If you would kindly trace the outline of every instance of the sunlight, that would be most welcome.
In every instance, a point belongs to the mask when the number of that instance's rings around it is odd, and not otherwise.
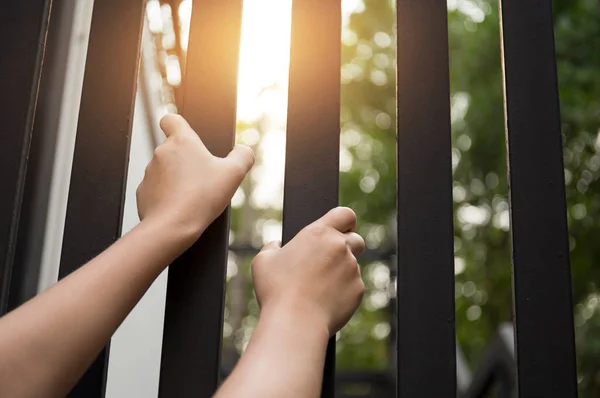
[[[248,122],[255,121],[265,113],[280,120],[285,120],[287,101],[287,87],[289,64],[289,57],[291,18],[291,0],[244,0],[243,7],[242,28],[238,77],[238,120]],[[177,10],[181,24],[181,48],[187,52],[192,6],[192,0],[183,0]],[[149,17],[157,13],[154,6],[148,10]],[[158,21],[151,26],[158,30]]]
[[[255,186],[251,200],[254,207],[263,209],[270,208],[281,210],[283,199],[283,186],[285,158],[285,137],[287,109],[292,0],[245,0],[243,13],[240,58],[238,77],[238,92],[237,119],[242,122],[252,122],[264,117],[268,118],[268,131],[264,131],[259,145],[262,164],[254,169],[252,176]],[[362,0],[342,0],[343,23],[346,24],[351,14],[362,9],[363,5]],[[349,169],[352,161],[342,155],[342,169]],[[242,141],[247,144],[252,144],[246,140],[242,133]]]
[[[243,9],[238,76],[237,115],[238,124],[257,124],[261,119],[269,122],[262,125],[263,131],[259,134],[255,127],[237,132],[237,140],[249,145],[258,145],[261,161],[253,170],[254,191],[251,200],[253,207],[260,209],[281,209],[283,198],[283,185],[285,158],[285,132],[286,128],[292,0],[244,0]],[[183,51],[187,51],[192,7],[192,0],[183,0],[176,11],[180,21],[181,46]],[[346,25],[352,13],[362,10],[364,5],[362,0],[342,0],[343,25]],[[160,20],[160,9],[156,6],[148,8],[148,18],[157,20],[150,24],[154,30],[164,30],[169,27],[164,26]],[[180,84],[181,75],[176,74],[174,62],[171,72],[167,77],[170,83]],[[348,170],[352,164],[347,153],[342,156],[341,170]],[[241,207],[245,199],[238,196],[236,204]]]
[[[245,0],[243,12],[239,70],[238,75],[238,120],[245,121],[255,120],[265,113],[275,117],[281,121],[285,118],[287,103],[287,92],[289,64],[291,17],[291,0]],[[268,98],[265,94],[268,89]]]
[[[238,122],[252,123],[267,118],[268,123],[262,125],[262,138],[254,127],[245,131],[238,131],[238,139],[249,145],[257,144],[261,160],[252,171],[254,186],[250,204],[257,209],[281,209],[283,200],[283,188],[285,157],[285,131],[286,125],[291,23],[291,0],[244,0],[238,81],[237,116]],[[279,229],[262,228],[261,235],[281,239],[281,227],[279,223]]]
[[[244,0],[243,5],[242,28],[238,77],[238,96],[237,109],[238,121],[252,122],[266,115],[275,120],[275,128],[280,128],[284,125],[287,111],[287,93],[289,64],[292,0]],[[181,48],[187,52],[192,6],[192,0],[182,0],[176,13],[180,21]],[[157,2],[151,1],[147,10],[151,31],[163,31],[164,18],[160,18],[161,9]],[[342,0],[342,12],[343,24],[346,25],[352,13],[361,11],[364,7],[363,0]]]
[[[287,93],[289,64],[292,0],[244,0],[239,70],[238,77],[238,121],[252,121],[266,113],[277,120],[277,124],[285,123],[285,118],[287,111]],[[347,24],[349,17],[352,13],[361,11],[364,7],[362,0],[342,0],[343,25]]]

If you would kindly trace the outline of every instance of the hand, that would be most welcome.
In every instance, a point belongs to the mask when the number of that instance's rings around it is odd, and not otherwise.
[[[364,240],[355,232],[356,224],[356,214],[349,208],[339,207],[330,211],[320,219],[303,229],[291,241],[281,248],[275,243],[267,244],[252,262],[252,272],[255,291],[263,312],[284,311],[306,317],[305,326],[324,326],[331,337],[349,320],[362,299],[365,287],[360,275],[360,270],[356,257],[364,251]]]
[[[224,210],[247,173],[254,164],[254,154],[249,147],[237,145],[226,158],[219,158],[212,155],[195,132],[181,116],[170,114],[162,118],[160,125],[168,139],[155,149],[153,158],[147,166],[144,178],[137,190],[137,198],[138,212],[141,220],[157,220],[162,225],[174,226],[185,233],[190,240],[189,244],[193,243],[200,235]]]

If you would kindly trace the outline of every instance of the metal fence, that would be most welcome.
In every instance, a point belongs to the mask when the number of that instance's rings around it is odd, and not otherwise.
[[[564,183],[551,1],[500,0],[507,153],[510,189],[517,388],[520,397],[575,397],[577,392]],[[397,396],[415,398],[456,396],[451,148],[447,15],[446,0],[397,0],[398,220]],[[61,279],[116,240],[120,233],[145,0],[96,0],[94,5],[73,164],[60,270]],[[341,0],[293,0],[283,227],[284,241],[337,204],[340,102]],[[26,204],[27,166],[36,138],[32,133],[52,0],[5,0],[0,11],[0,155],[0,270],[1,314],[18,303],[10,288],[20,267],[16,259],[21,206]],[[159,393],[159,397],[209,397],[216,389],[219,377],[228,232],[227,210],[188,252],[181,256],[169,274]],[[225,155],[233,145],[236,116],[236,81],[243,0],[194,0],[180,111],[215,155]],[[103,397],[108,346],[72,391],[71,397]],[[335,345],[329,343],[322,396],[334,397]]]

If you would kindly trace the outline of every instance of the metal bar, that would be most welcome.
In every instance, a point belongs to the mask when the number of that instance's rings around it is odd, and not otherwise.
[[[61,110],[64,94],[64,85],[67,75],[65,71],[68,57],[70,40],[74,24],[75,0],[53,0],[52,5],[52,16],[48,28],[43,71],[40,84],[27,170],[14,262],[20,266],[14,268],[11,280],[11,287],[8,299],[8,311],[14,309],[37,294],[38,282],[40,277],[43,247],[45,243],[44,236],[47,219],[54,161],[57,154],[57,142]]]
[[[518,394],[523,397],[536,396],[577,397],[577,391],[573,315],[563,166],[560,116],[553,31],[552,5],[550,0],[531,2],[500,0],[507,146],[511,224],[516,351],[518,374]]]
[[[140,53],[140,42],[145,4],[145,0],[106,0],[94,2],[89,42],[73,162],[59,274],[59,278],[64,278],[113,243],[121,234],[123,205]],[[108,345],[70,393],[69,397],[103,397],[108,355]]]
[[[0,192],[0,316],[6,313],[16,246],[30,145],[41,73],[41,68],[45,47],[51,0],[34,0],[26,2],[19,0],[8,0],[3,2],[0,18],[0,44],[0,122],[4,133],[0,135],[0,178],[2,185]]]
[[[398,396],[404,398],[452,397],[456,395],[456,367],[454,291],[451,147],[447,6],[445,0],[397,0],[397,84],[398,162],[397,166],[398,192]]]
[[[201,238],[169,268],[159,391],[159,397],[184,397],[207,398],[213,395],[217,387],[219,376],[221,351],[226,267],[228,250],[228,226],[229,210],[225,210],[203,234]],[[236,120],[238,60],[241,31],[242,0],[194,0],[192,7],[191,27],[183,89],[182,114],[200,136],[208,149],[216,156],[225,156],[233,148]]]
[[[338,204],[339,166],[341,38],[341,0],[297,0],[292,3],[291,42],[288,103],[283,222],[283,243],[288,242],[305,226],[319,218]],[[322,397],[334,397],[335,363],[335,340],[331,339],[328,345],[323,378]]]

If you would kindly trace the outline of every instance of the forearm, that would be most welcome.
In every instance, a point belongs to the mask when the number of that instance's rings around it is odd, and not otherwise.
[[[98,354],[120,324],[160,273],[185,248],[185,236],[170,226],[143,222],[107,250],[42,294],[0,319],[0,396],[23,397],[63,397]]]
[[[320,393],[328,334],[326,327],[297,311],[291,308],[263,312],[246,350],[230,376],[216,394],[215,398],[243,397],[256,398],[277,398],[281,397],[300,398],[317,398]]]

